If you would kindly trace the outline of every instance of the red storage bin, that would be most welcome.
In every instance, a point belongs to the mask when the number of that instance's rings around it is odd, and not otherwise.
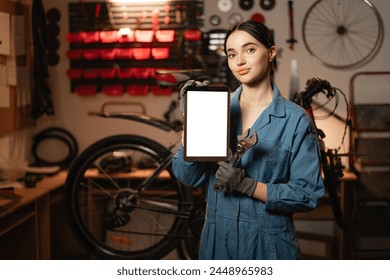
[[[151,49],[149,48],[134,48],[133,50],[132,48],[133,57],[137,60],[143,60],[150,59],[151,55]]]
[[[151,71],[150,68],[133,68],[133,77],[137,79],[148,79],[150,75]]]
[[[148,95],[149,91],[149,86],[147,85],[131,85],[127,86],[127,92],[129,95],[136,96],[143,96]]]
[[[91,96],[96,95],[97,91],[97,86],[95,85],[78,85],[80,86],[76,86],[75,89],[74,88],[76,94],[82,96]]]
[[[103,94],[107,95],[108,96],[121,96],[123,94],[124,90],[124,86],[122,85],[104,85],[103,87],[102,85],[102,90]]]
[[[168,59],[170,56],[170,48],[168,47],[162,47],[158,48],[152,48],[151,52],[154,59],[158,60],[161,59]]]
[[[117,48],[116,51],[116,59],[131,59],[133,56],[133,49],[131,48]]]
[[[77,60],[81,59],[82,55],[82,50],[69,50],[66,53],[66,57],[67,55],[68,59],[73,60]]]
[[[118,71],[114,68],[100,68],[99,71],[99,77],[103,79],[114,79],[116,75],[116,71]]]
[[[120,79],[128,79],[133,77],[133,68],[121,68],[117,70],[117,77]]]
[[[70,33],[70,32],[66,34],[66,40],[70,43],[72,43],[83,42],[84,40],[85,33],[84,32],[80,32]]]
[[[118,41],[118,31],[114,30],[115,31],[100,31],[99,34],[100,41],[103,43],[113,43]]]
[[[134,35],[134,31],[128,28],[123,28],[118,31],[118,42],[122,43],[125,42],[134,42],[135,40]]]
[[[117,57],[116,56],[117,49],[113,48],[109,48],[111,49],[101,49],[100,52],[100,58],[104,60],[113,60]]]
[[[137,42],[152,42],[153,40],[154,35],[154,31],[152,30],[135,30],[135,34],[134,34],[136,43]]]
[[[80,79],[82,75],[82,69],[68,69],[66,73],[69,78],[72,79]]]
[[[170,87],[163,88],[158,85],[152,85],[150,89],[150,91],[154,94],[152,95],[159,96],[164,96],[171,95],[173,91],[173,89],[174,88]]]
[[[175,31],[173,30],[157,30],[155,34],[155,36],[158,42],[173,42],[174,40]]]
[[[82,75],[85,79],[97,79],[99,75],[99,69],[84,69]]]
[[[91,32],[81,32],[85,34],[80,35],[83,37],[83,42],[86,43],[90,43],[99,42],[100,36],[98,31],[93,31]]]
[[[83,50],[82,53],[82,57],[87,60],[96,60],[100,58],[100,50],[98,49],[90,49],[88,50]]]
[[[198,41],[202,40],[202,32],[199,30],[185,30],[184,32],[184,36],[186,40],[191,41]]]

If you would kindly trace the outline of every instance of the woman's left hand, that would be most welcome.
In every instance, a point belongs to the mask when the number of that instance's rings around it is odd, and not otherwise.
[[[224,161],[218,162],[219,167],[217,171],[215,176],[218,184],[224,186],[225,191],[230,192],[236,191],[244,194],[250,197],[252,196],[256,188],[257,182],[254,180],[245,176],[245,170],[239,168],[235,168],[230,164]]]

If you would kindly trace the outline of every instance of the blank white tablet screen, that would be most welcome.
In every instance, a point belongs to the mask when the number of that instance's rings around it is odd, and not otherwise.
[[[226,159],[228,154],[229,132],[229,92],[227,88],[223,91],[219,90],[212,91],[209,87],[206,91],[201,89],[187,91],[186,102],[186,110],[185,115],[186,119],[185,130],[185,147],[186,151],[185,155],[187,159],[200,160],[221,160]]]

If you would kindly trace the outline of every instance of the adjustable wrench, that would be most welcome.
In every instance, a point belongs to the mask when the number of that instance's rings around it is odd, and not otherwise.
[[[248,129],[244,131],[242,135],[237,136],[238,141],[235,153],[229,158],[228,163],[232,165],[232,166],[237,162],[240,160],[244,153],[250,149],[251,147],[257,143],[258,137],[256,130],[254,131],[252,136],[250,138],[249,136],[250,130],[248,127]],[[214,190],[222,191],[223,186],[219,185],[220,184],[215,184],[214,186]]]

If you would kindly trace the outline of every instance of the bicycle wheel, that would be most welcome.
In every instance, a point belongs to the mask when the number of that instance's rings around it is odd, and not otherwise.
[[[119,135],[103,139],[95,143],[88,148],[74,161],[67,176],[65,192],[66,211],[71,227],[78,238],[87,249],[99,258],[118,259],[160,259],[172,251],[186,234],[190,212],[190,193],[188,188],[180,184],[173,174],[170,165],[162,165],[170,158],[171,152],[163,146],[156,142],[146,138],[132,135]],[[162,172],[152,177],[153,172],[161,168]]]
[[[206,207],[206,203],[205,198],[203,193],[199,198],[196,194],[192,196],[195,200],[193,204],[193,208],[191,214],[190,222],[187,234],[180,242],[177,248],[178,256],[179,254],[180,259],[187,260],[195,260],[199,259],[199,249],[201,232],[204,224],[204,220]]]
[[[305,46],[311,55],[324,65],[332,68],[343,69],[354,68],[368,62],[376,55],[379,50],[383,40],[383,22],[378,12],[372,4],[366,0],[318,0],[310,7],[305,16],[302,27],[302,33]]]

